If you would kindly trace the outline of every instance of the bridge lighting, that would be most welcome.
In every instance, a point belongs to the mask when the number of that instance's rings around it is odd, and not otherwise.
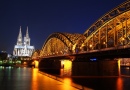
[[[64,64],[64,60],[61,60],[61,64],[65,65]]]
[[[36,59],[34,62],[35,68],[38,68],[39,63]]]
[[[70,76],[71,76],[72,63],[72,61],[68,60],[61,60],[61,68],[65,69],[63,71],[63,75]]]
[[[28,64],[26,63],[28,62],[23,62],[24,65]]]
[[[90,44],[89,46],[91,49],[92,45],[92,44]]]
[[[125,38],[124,37],[120,40],[122,40],[122,45],[124,45]]]
[[[106,44],[106,42],[103,42],[103,44]]]
[[[123,41],[126,39],[123,37],[122,40]]]

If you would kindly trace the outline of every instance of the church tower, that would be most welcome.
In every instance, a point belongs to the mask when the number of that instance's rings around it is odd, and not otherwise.
[[[21,26],[20,27],[19,34],[17,40],[17,45],[22,45],[22,37]]]
[[[24,45],[25,43],[28,47],[30,44],[30,39],[28,31],[28,27],[27,26],[26,35],[25,37],[24,35]]]
[[[20,28],[19,34],[17,39],[17,43],[14,47],[13,55],[15,56],[22,57],[22,58],[25,57],[26,58],[27,57],[31,57],[31,56],[35,49],[33,45],[32,47],[30,44],[30,39],[28,31],[28,27],[27,26],[26,34],[22,40],[22,38],[21,25]],[[23,41],[23,39],[24,39],[24,40]]]

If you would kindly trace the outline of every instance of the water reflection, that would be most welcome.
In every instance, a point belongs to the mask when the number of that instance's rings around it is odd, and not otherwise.
[[[34,68],[33,70],[32,68],[32,81],[31,90],[38,90],[38,81],[37,83],[38,79],[37,81],[38,77],[37,79],[38,69]]]
[[[69,78],[64,78],[64,80],[63,80],[65,84],[70,85],[72,85],[72,80]]]
[[[84,78],[82,77],[76,78],[72,78],[72,82],[77,83],[77,84],[85,86],[91,88],[95,90],[130,90],[130,71],[129,67],[121,67],[121,76],[117,77],[119,76],[115,77],[114,76],[112,77],[88,77]]]
[[[95,90],[130,90],[130,69],[126,68],[121,68],[121,71],[123,75],[119,77],[86,77],[87,78],[83,77],[68,78],[64,78],[62,79],[64,83],[58,81],[58,77],[56,80],[43,75],[44,74],[39,73],[38,69],[36,68],[11,68],[5,67],[7,68],[0,67],[0,90],[10,90],[11,87],[11,90],[76,90],[76,88],[69,86],[72,85],[78,85],[94,89]],[[14,88],[16,89],[13,89]]]
[[[32,70],[32,79],[31,83],[32,81],[31,86],[31,90],[79,90],[75,88],[71,86],[70,87],[71,81],[70,80],[72,79],[66,78],[64,79],[65,85],[63,82],[59,81],[58,82],[58,78],[56,79],[57,78],[53,79],[47,76],[42,75],[44,74],[38,73],[38,68],[37,70],[36,68]]]
[[[120,77],[118,78],[117,79],[117,87],[116,85],[117,89],[115,90],[123,90],[123,81],[121,77]]]

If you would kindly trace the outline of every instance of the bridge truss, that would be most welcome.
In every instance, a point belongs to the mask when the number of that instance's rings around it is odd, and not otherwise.
[[[84,41],[86,37],[84,35],[80,34],[76,34],[64,33],[60,33],[59,32],[51,34],[45,42],[43,46],[41,51],[40,56],[57,55],[61,55],[70,53],[74,52],[75,49],[74,48],[76,47],[77,43],[78,43],[80,42],[78,41],[83,42],[83,39]]]
[[[79,34],[61,33],[57,32],[50,35],[45,42],[42,48],[40,53],[40,57],[46,56],[59,55],[70,54],[82,52],[88,52],[94,50],[99,50],[113,48],[118,48],[124,46],[130,47],[130,1],[128,0],[127,1],[123,3],[109,12],[104,15],[92,25],[83,33],[85,34]]]

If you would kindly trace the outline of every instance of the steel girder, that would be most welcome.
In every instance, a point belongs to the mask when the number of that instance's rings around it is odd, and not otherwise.
[[[87,36],[91,35],[92,33],[102,26],[107,22],[113,18],[114,18],[119,15],[130,10],[130,1],[128,0],[127,1],[123,3],[117,7],[105,14],[100,18],[92,25],[84,32],[84,35]]]
[[[116,47],[120,46],[129,45],[130,43],[130,1],[127,1],[120,5],[116,8],[112,10],[106,14],[102,17],[96,22],[88,29],[86,31],[84,34],[87,38],[84,43],[85,43],[86,47],[88,51],[91,50],[96,50],[104,48]]]

